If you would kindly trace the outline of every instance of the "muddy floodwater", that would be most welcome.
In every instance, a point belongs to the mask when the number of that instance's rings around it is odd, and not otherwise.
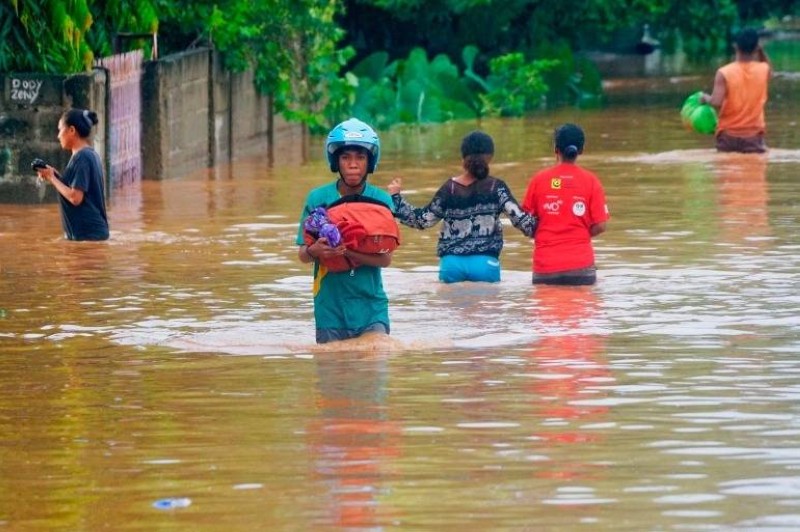
[[[595,240],[599,280],[595,287],[566,288],[530,285],[531,242],[507,224],[500,284],[441,285],[437,280],[436,228],[424,232],[402,228],[402,244],[384,275],[392,323],[391,341],[358,341],[318,348],[314,343],[310,267],[297,262],[294,240],[303,199],[308,190],[333,178],[322,160],[322,138],[312,138],[306,164],[270,166],[259,156],[177,179],[113,191],[109,206],[113,237],[105,244],[63,242],[57,205],[2,205],[0,221],[0,530],[417,530],[800,530],[800,189],[799,82],[787,74],[775,79],[768,114],[770,152],[765,155],[717,154],[710,138],[683,129],[677,110],[689,91],[710,88],[710,78],[628,81],[612,88],[608,106],[598,110],[561,109],[526,119],[490,120],[479,123],[497,142],[491,173],[506,180],[520,201],[531,173],[553,162],[551,136],[554,126],[569,120],[583,125],[589,139],[580,162],[602,178],[612,215],[607,232]],[[393,128],[381,134],[384,153],[372,182],[381,186],[402,175],[409,201],[422,206],[445,179],[459,171],[459,140],[478,123],[458,123]]]

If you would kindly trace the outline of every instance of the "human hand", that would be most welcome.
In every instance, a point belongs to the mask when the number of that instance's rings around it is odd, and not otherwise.
[[[344,255],[345,249],[346,249],[344,245],[340,245],[336,247],[331,247],[328,239],[324,237],[320,237],[311,245],[307,248],[311,257],[317,259],[327,259],[342,255]]]
[[[397,177],[392,179],[392,180],[387,187],[388,192],[392,195],[401,193],[402,187],[402,177]]]
[[[51,183],[56,174],[55,169],[51,166],[47,165],[47,166],[37,169],[37,174],[39,178],[46,182]]]

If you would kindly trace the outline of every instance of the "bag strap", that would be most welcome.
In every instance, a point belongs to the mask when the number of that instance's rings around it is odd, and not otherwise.
[[[333,208],[332,207],[347,203],[358,202],[369,203],[379,205],[391,210],[385,203],[372,197],[364,196],[360,194],[353,194],[344,196],[333,202],[327,206],[328,209]]]

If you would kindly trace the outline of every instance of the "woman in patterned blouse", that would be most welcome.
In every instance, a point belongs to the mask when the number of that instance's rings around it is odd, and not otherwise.
[[[489,175],[489,163],[494,153],[494,142],[488,134],[475,130],[464,138],[461,145],[464,172],[447,180],[440,188],[426,207],[416,208],[401,196],[402,178],[396,178],[387,186],[396,208],[395,217],[405,225],[422,230],[432,227],[441,220],[443,222],[437,247],[437,254],[440,258],[439,280],[446,283],[468,281],[499,282],[501,269],[499,258],[503,246],[502,225],[499,214],[505,213],[515,227],[528,237],[532,237],[536,229],[537,220],[522,210],[504,181]]]

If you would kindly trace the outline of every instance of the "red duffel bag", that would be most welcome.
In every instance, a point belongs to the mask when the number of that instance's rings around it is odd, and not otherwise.
[[[327,215],[330,222],[336,225],[341,235],[342,242],[347,248],[358,252],[370,254],[387,253],[394,251],[400,244],[399,228],[391,210],[384,202],[360,195],[349,195],[341,198],[327,207]],[[320,259],[321,263],[331,272],[349,271],[359,266],[357,262],[343,256],[339,256],[332,259]],[[312,244],[317,240],[315,236],[305,232],[304,237],[307,246]]]

